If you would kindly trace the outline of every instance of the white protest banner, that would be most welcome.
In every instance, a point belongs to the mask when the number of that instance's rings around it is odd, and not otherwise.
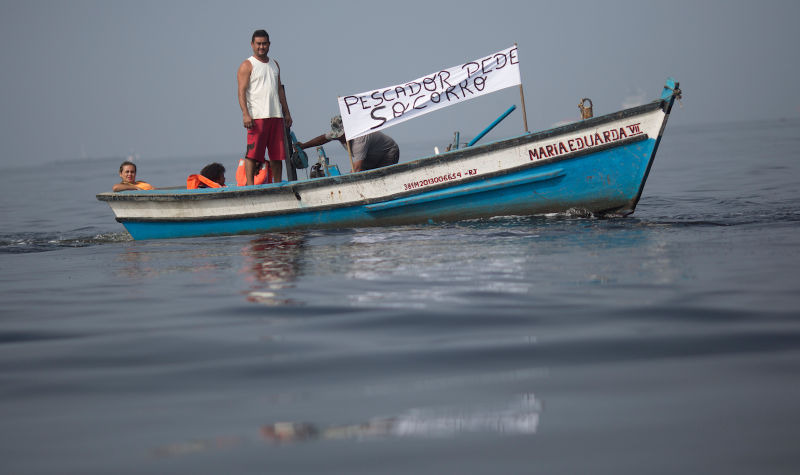
[[[405,83],[338,98],[339,109],[342,117],[345,134],[348,140],[377,131],[433,111],[512,86],[521,84],[518,55],[518,49],[515,45],[497,53],[444,70],[439,71]]]

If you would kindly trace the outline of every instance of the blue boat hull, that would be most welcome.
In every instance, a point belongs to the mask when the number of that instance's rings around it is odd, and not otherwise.
[[[327,210],[291,212],[283,214],[232,219],[164,222],[130,221],[122,223],[135,240],[256,233],[306,229],[377,226],[452,221],[500,216],[541,214],[577,208],[598,214],[609,213],[628,214],[632,211],[656,143],[655,138],[564,161],[484,179],[479,182],[483,189],[473,190],[475,183],[449,187],[446,197],[435,191],[414,195],[414,201],[389,207],[378,207],[367,204]]]

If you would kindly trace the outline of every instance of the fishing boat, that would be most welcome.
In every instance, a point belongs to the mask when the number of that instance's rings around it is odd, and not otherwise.
[[[548,130],[520,135],[486,144],[455,147],[443,153],[372,170],[262,185],[205,189],[167,189],[98,193],[97,199],[109,203],[117,219],[135,240],[259,233],[306,229],[362,227],[444,222],[502,216],[522,216],[580,210],[597,215],[628,215],[633,213],[641,196],[674,102],[680,95],[679,83],[669,78],[659,98],[646,104],[605,115],[584,119]]]

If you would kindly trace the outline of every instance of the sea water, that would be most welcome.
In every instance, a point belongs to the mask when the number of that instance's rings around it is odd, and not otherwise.
[[[120,159],[76,159],[40,165],[2,165],[0,252],[0,474],[238,473],[534,473],[555,474],[796,473],[800,468],[800,186],[800,120],[783,120],[691,126],[680,124],[678,109],[666,132],[639,206],[630,218],[603,219],[577,214],[498,218],[446,224],[293,232],[243,236],[133,242],[96,193],[111,189]],[[222,161],[232,174],[238,156],[139,160],[139,177],[157,186],[177,185],[209,161]],[[423,152],[404,148],[401,161]]]

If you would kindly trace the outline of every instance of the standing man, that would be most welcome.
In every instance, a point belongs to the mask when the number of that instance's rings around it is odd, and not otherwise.
[[[253,179],[258,163],[264,164],[265,160],[265,150],[269,151],[269,163],[274,181],[281,181],[282,171],[282,161],[286,158],[285,135],[285,126],[290,128],[292,121],[280,77],[280,68],[276,60],[268,58],[270,43],[266,30],[257,30],[252,34],[251,45],[254,54],[240,65],[237,73],[238,93],[238,101],[243,114],[243,124],[247,131],[247,150],[245,156],[246,185],[253,185]]]

